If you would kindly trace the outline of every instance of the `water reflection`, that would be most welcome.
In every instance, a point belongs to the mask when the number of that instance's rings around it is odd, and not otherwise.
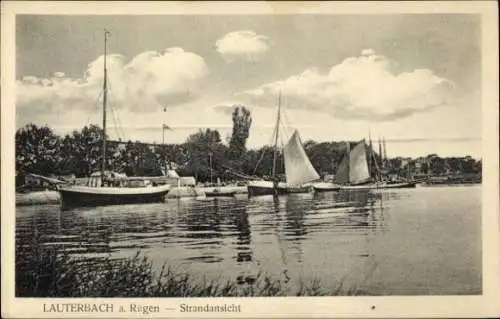
[[[307,213],[311,210],[312,202],[308,195],[294,194],[285,198],[285,214],[286,218],[285,231],[285,235],[290,238],[299,241],[303,239],[307,234],[306,225],[305,221]]]
[[[274,196],[237,199],[231,198],[206,201],[188,199],[170,201],[164,204],[115,206],[67,211],[61,212],[57,206],[39,206],[22,208],[23,212],[18,218],[17,235],[20,240],[32,237],[39,231],[44,235],[39,240],[46,244],[55,244],[63,246],[71,253],[110,253],[125,249],[151,248],[160,244],[179,246],[184,250],[193,251],[184,260],[211,263],[224,259],[221,250],[224,245],[234,246],[236,253],[234,259],[237,263],[249,263],[253,261],[252,242],[252,232],[275,237],[284,260],[287,254],[295,255],[302,263],[302,242],[316,233],[342,231],[348,229],[365,230],[383,227],[382,209],[375,207],[377,200],[382,208],[381,195],[365,192],[341,192],[337,193],[297,194],[276,197]]]
[[[236,260],[238,263],[247,262],[251,262],[252,260],[251,237],[251,229],[248,217],[247,211],[241,206],[237,206],[231,212],[230,219],[230,223],[235,225],[237,233],[236,243],[237,247],[236,246],[237,253]]]
[[[432,192],[419,193],[414,190],[387,192],[330,192],[311,194],[295,194],[277,197],[271,196],[210,199],[212,200],[182,199],[170,200],[163,204],[132,205],[70,210],[61,212],[57,206],[50,205],[26,207],[18,207],[16,214],[16,248],[22,249],[36,242],[46,246],[60,246],[72,254],[91,257],[110,255],[117,258],[134,254],[138,249],[160,263],[167,262],[202,274],[227,275],[242,281],[252,280],[261,269],[288,278],[297,276],[336,278],[347,272],[356,278],[362,278],[369,273],[382,272],[384,265],[398,256],[401,242],[418,244],[423,241],[419,232],[408,232],[417,223],[422,231],[433,228],[433,223],[425,227],[419,225],[437,218],[445,219],[439,214],[426,214]],[[426,196],[426,205],[417,205],[423,201],[416,196]],[[426,219],[419,219],[414,210],[426,215]],[[458,208],[451,212],[460,212]],[[430,249],[426,246],[425,254]]]

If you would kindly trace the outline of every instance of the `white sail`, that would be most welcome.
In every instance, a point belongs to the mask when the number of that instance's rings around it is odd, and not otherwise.
[[[288,185],[301,185],[319,179],[319,175],[312,165],[303,147],[298,131],[294,131],[292,136],[285,146],[283,151],[284,155],[285,169],[286,181]]]
[[[357,184],[368,181],[370,179],[370,175],[367,160],[366,153],[366,149],[364,140],[359,143],[350,151],[349,158],[350,158],[349,165],[349,180],[351,184]]]

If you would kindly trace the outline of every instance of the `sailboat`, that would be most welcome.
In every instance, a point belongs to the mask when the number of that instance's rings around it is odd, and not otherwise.
[[[370,173],[366,150],[366,144],[364,139],[354,146],[352,150],[350,148],[350,144],[348,143],[346,156],[343,159],[339,166],[335,179],[336,184],[340,185],[340,189],[367,189],[376,188],[378,185],[373,179]]]
[[[105,30],[104,37],[104,69],[103,92],[103,132],[102,155],[102,163],[100,172],[94,172],[90,177],[86,186],[70,185],[64,185],[58,186],[58,191],[61,197],[61,204],[63,208],[83,207],[137,203],[144,203],[163,202],[170,189],[170,185],[153,186],[150,181],[145,180],[139,183],[136,181],[129,181],[125,174],[120,174],[106,170],[106,121],[107,91],[107,44],[109,32]]]
[[[407,175],[406,182],[404,179],[392,180],[388,180],[382,176],[382,173],[375,164],[376,175],[379,180],[379,188],[415,188],[417,183],[416,181],[412,181],[411,178],[410,167],[411,166],[407,165]],[[379,153],[382,159],[382,167],[385,168],[387,163],[387,155],[386,142],[384,137],[382,143],[382,149],[380,146],[380,139],[379,142]],[[376,165],[376,161],[373,150],[370,146],[370,152],[372,160]]]
[[[319,192],[324,191],[349,190],[383,189],[390,188],[404,188],[415,187],[415,183],[396,183],[394,184],[381,181],[373,178],[369,167],[365,140],[363,139],[354,146],[352,150],[350,148],[350,143],[347,143],[347,150],[345,155],[341,162],[335,175],[333,183],[322,183],[313,185],[315,191]],[[370,159],[372,154],[370,149]]]
[[[205,197],[231,197],[235,195],[237,191],[230,187],[225,187],[221,185],[221,182],[220,177],[217,177],[217,183],[215,187],[214,188],[213,181],[213,172],[212,157],[212,153],[209,153],[210,176],[210,188],[205,188],[204,191]]]
[[[217,185],[215,188],[209,189],[204,191],[206,197],[232,197],[236,194],[236,190],[235,190],[230,187],[225,187],[221,186],[220,180],[218,177],[217,181]]]
[[[278,148],[278,141],[281,110],[281,93],[278,99],[278,112],[275,130],[274,143],[274,150],[272,176],[272,181],[264,180],[250,181],[247,186],[249,196],[268,195],[277,195],[295,193],[306,193],[311,190],[311,186],[306,184],[320,179],[319,175],[311,163],[305,151],[298,131],[296,129],[290,138],[283,148],[283,152],[285,171],[285,182],[280,182],[276,176],[276,172]]]

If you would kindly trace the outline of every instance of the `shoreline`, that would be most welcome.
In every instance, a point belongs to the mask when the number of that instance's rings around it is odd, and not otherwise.
[[[57,190],[43,190],[41,191],[30,191],[21,193],[16,191],[15,195],[16,201],[16,206],[28,206],[32,205],[55,204],[60,204],[60,196]],[[197,197],[205,197],[205,191],[212,191],[217,187],[198,187],[182,186],[180,187],[172,187],[170,191],[166,194],[166,199]],[[236,194],[247,194],[246,186],[225,186],[221,187],[232,191],[236,191]]]
[[[15,193],[16,201],[16,206],[44,205],[49,204],[60,204],[60,196],[58,192],[54,190],[45,190],[43,191],[34,191],[22,193],[17,192]],[[217,187],[187,187],[173,187],[166,196],[166,199],[186,198],[193,197],[205,197],[205,190],[212,191]],[[482,185],[482,183],[421,183],[418,187],[464,187]],[[247,194],[247,190],[245,186],[223,186],[223,188],[237,192],[234,194],[240,195]]]

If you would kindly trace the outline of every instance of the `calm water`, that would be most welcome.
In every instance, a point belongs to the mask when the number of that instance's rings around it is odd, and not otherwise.
[[[357,286],[363,293],[378,295],[439,294],[481,294],[481,186],[463,187],[441,187],[386,191],[375,193],[351,193],[297,194],[280,197],[277,201],[271,197],[245,197],[209,200],[192,199],[170,200],[163,204],[115,206],[61,212],[57,206],[49,205],[17,208],[16,232],[18,243],[33,239],[35,233],[45,245],[62,245],[68,250],[81,256],[112,255],[118,257],[134,256],[138,250],[152,258],[158,268],[167,261],[173,267],[211,278],[225,277],[235,279],[255,276],[260,270],[280,279],[285,271],[293,282],[317,278],[326,286],[334,287],[342,280],[345,286]]]

